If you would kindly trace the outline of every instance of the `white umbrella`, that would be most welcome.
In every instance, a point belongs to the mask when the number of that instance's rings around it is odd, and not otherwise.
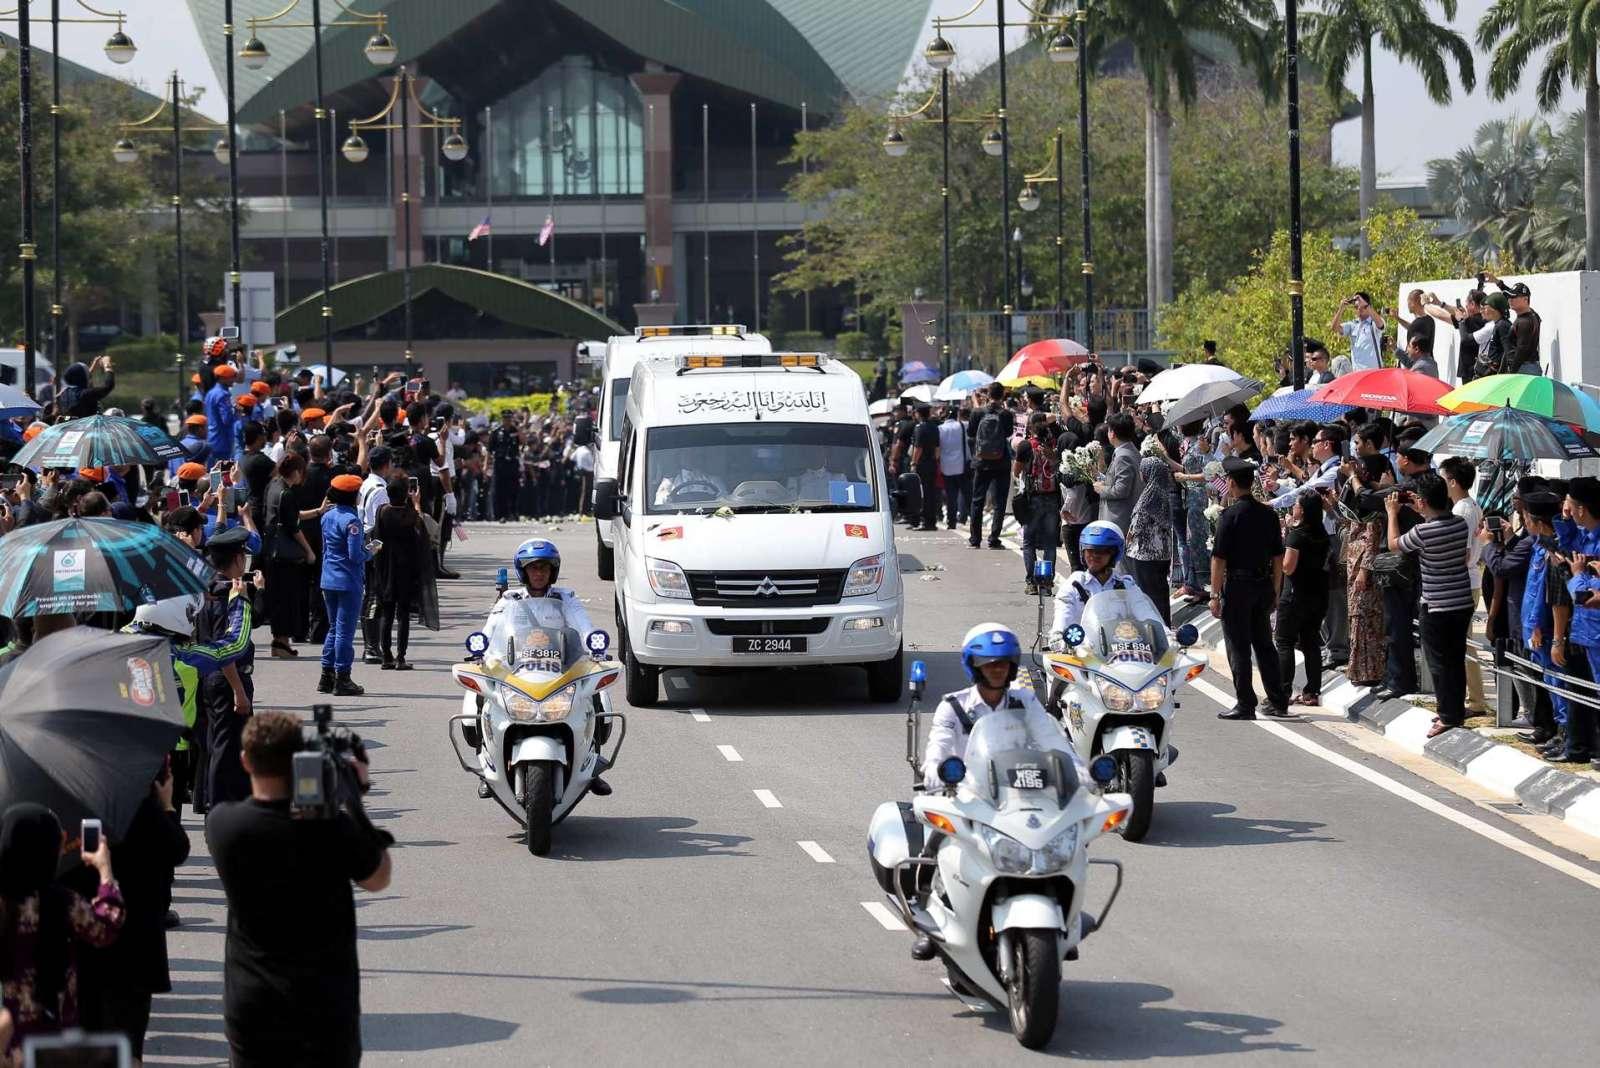
[[[1226,366],[1201,363],[1183,365],[1165,370],[1155,375],[1137,397],[1135,402],[1142,405],[1170,403],[1184,398],[1200,385],[1218,382],[1240,382],[1244,377]]]
[[[922,383],[903,390],[900,394],[900,399],[931,405],[935,399],[935,385],[931,383]]]
[[[891,415],[897,403],[894,398],[884,398],[879,400],[871,402],[868,407],[869,415],[875,417]]]

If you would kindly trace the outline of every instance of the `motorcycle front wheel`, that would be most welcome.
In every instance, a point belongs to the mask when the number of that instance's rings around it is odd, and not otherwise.
[[[1154,753],[1142,750],[1124,750],[1119,755],[1122,771],[1123,786],[1133,799],[1133,809],[1126,824],[1123,836],[1130,841],[1140,841],[1147,835],[1153,815],[1155,780]]]
[[[1056,1029],[1060,992],[1060,965],[1057,932],[1050,930],[1022,930],[1012,932],[1013,961],[1011,981],[1007,987],[1011,1028],[1019,1043],[1028,1049],[1040,1049],[1048,1043]]]
[[[554,804],[554,766],[548,762],[535,762],[527,765],[525,771],[525,807],[526,841],[530,853],[537,856],[547,855],[551,848]]]

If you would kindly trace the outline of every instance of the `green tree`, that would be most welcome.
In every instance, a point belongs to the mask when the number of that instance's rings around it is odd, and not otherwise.
[[[1429,12],[1423,0],[1321,0],[1321,11],[1302,16],[1307,56],[1322,67],[1328,92],[1341,93],[1352,62],[1361,64],[1361,94],[1362,136],[1359,201],[1360,218],[1364,224],[1376,205],[1375,98],[1373,84],[1373,56],[1379,46],[1416,68],[1422,76],[1425,90],[1434,102],[1444,104],[1451,99],[1450,63],[1453,59],[1462,87],[1469,92],[1476,82],[1471,48],[1465,39]],[[1439,0],[1445,20],[1455,18],[1457,0]],[[1364,237],[1361,254],[1371,251]]]
[[[1162,346],[1181,353],[1196,352],[1204,339],[1215,339],[1225,363],[1274,387],[1278,380],[1274,362],[1289,350],[1289,244],[1287,231],[1279,231],[1253,265],[1220,290],[1192,288],[1169,307],[1159,323]],[[1313,335],[1331,319],[1341,300],[1356,290],[1369,291],[1381,305],[1392,301],[1400,286],[1413,281],[1467,276],[1476,268],[1464,244],[1439,239],[1409,210],[1373,213],[1363,230],[1372,250],[1365,262],[1339,245],[1332,230],[1312,230],[1303,235],[1304,315]],[[1326,338],[1335,355],[1348,348],[1343,338]]]
[[[1515,90],[1530,59],[1541,52],[1544,58],[1536,82],[1536,100],[1543,111],[1557,109],[1565,84],[1584,88],[1582,189],[1585,224],[1585,266],[1600,265],[1600,74],[1595,57],[1600,46],[1600,0],[1497,0],[1476,27],[1479,47],[1493,51],[1487,81],[1491,97],[1501,99]]]

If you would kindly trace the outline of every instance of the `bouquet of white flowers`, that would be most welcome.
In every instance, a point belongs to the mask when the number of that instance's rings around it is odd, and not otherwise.
[[[1103,449],[1098,441],[1091,441],[1086,445],[1062,452],[1059,470],[1063,477],[1090,484],[1102,474],[1102,459]]]
[[[1168,453],[1156,434],[1147,434],[1141,443],[1140,451],[1141,457],[1153,457],[1168,458]]]

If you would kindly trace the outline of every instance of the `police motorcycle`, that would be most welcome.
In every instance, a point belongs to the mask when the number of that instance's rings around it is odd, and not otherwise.
[[[1165,784],[1165,771],[1178,760],[1179,751],[1172,741],[1177,690],[1205,671],[1206,661],[1187,652],[1198,640],[1198,630],[1190,623],[1178,627],[1172,641],[1156,606],[1138,588],[1101,590],[1088,598],[1080,622],[1067,626],[1058,649],[1045,648],[1042,657],[1049,688],[1046,709],[1062,722],[1077,754],[1088,763],[1106,755],[1114,760],[1113,788],[1132,797],[1133,811],[1122,830],[1124,838],[1138,842],[1146,836],[1153,816],[1155,787]]]
[[[591,785],[601,773],[615,766],[626,734],[626,716],[613,710],[605,690],[621,676],[621,665],[607,657],[611,638],[601,629],[582,636],[566,624],[558,603],[528,599],[536,624],[520,646],[508,635],[503,649],[491,649],[489,638],[480,630],[467,636],[467,659],[451,668],[454,679],[465,691],[461,712],[448,720],[447,733],[462,768],[478,777],[482,788],[525,827],[529,852],[540,857],[550,852],[552,831],[590,791]],[[507,596],[508,570],[500,569],[497,586],[502,597]],[[612,733],[616,735],[609,755],[602,751]]]
[[[1054,1034],[1059,1010],[1061,961],[1077,961],[1081,941],[1101,928],[1122,887],[1123,871],[1119,861],[1087,857],[1088,842],[1121,826],[1133,808],[1129,797],[1101,791],[1117,772],[1108,757],[1091,766],[1091,782],[1081,782],[1064,736],[1059,748],[1018,740],[1017,720],[1000,710],[977,719],[968,738],[965,757],[950,756],[937,765],[938,792],[924,792],[918,759],[923,750],[920,703],[926,680],[926,665],[917,660],[910,673],[911,704],[907,717],[907,753],[917,792],[913,802],[885,802],[873,813],[867,849],[874,874],[892,907],[912,930],[926,936],[945,966],[951,991],[971,1011],[1007,1011],[1014,1035],[1025,1048],[1044,1047]],[[1112,866],[1116,880],[1098,918],[1085,909],[1090,864]]]

